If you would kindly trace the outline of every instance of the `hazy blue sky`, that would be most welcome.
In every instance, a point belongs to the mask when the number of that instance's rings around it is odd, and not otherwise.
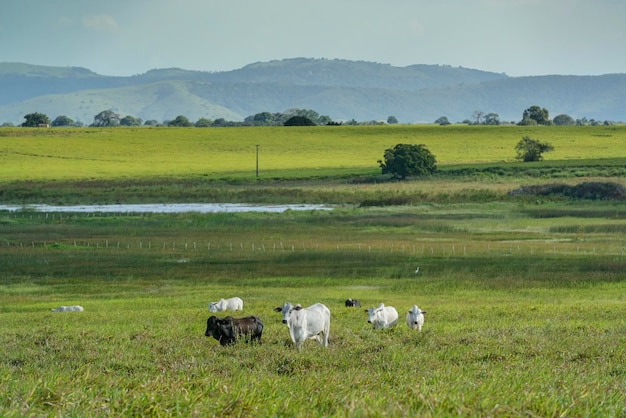
[[[626,72],[626,0],[320,0],[314,1],[274,0],[0,0],[0,62],[21,62],[44,65],[85,67],[103,75],[134,75],[155,68],[177,67],[192,70],[219,71],[235,69],[254,62],[297,57],[361,60],[404,66],[415,64],[443,64],[505,73],[512,76],[558,74],[598,74]]]

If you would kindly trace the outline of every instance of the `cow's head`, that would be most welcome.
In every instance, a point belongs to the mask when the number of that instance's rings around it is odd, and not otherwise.
[[[207,327],[205,332],[205,336],[210,337],[208,336],[213,336],[214,338],[219,339],[218,327],[217,322],[218,324],[218,318],[215,316],[210,316],[207,321]]]
[[[384,308],[384,304],[381,303],[377,308],[369,308],[364,311],[368,313],[368,323],[372,323],[373,320],[382,312]]]
[[[414,324],[418,325],[418,318],[427,312],[423,311],[415,305],[408,311],[408,320]]]
[[[282,323],[287,324],[287,322],[289,318],[294,307],[290,302],[286,302],[280,307],[273,308],[275,312],[281,312],[282,314]]]

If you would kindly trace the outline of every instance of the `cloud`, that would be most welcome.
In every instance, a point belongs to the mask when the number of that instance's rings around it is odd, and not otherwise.
[[[90,15],[82,17],[82,25],[86,28],[98,31],[114,32],[118,29],[118,25],[115,19],[109,15],[100,14],[102,15]]]

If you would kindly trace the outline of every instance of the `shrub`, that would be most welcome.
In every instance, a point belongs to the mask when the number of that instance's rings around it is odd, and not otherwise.
[[[626,199],[626,188],[620,184],[612,182],[585,182],[577,185],[571,186],[564,184],[554,184],[536,185],[521,187],[510,192],[509,195],[514,196],[522,195],[539,196],[561,196],[573,199],[594,200],[622,200]]]
[[[540,161],[543,159],[542,155],[544,152],[551,151],[554,149],[552,145],[548,143],[543,143],[538,140],[533,139],[525,135],[516,146],[515,149],[517,153],[516,159],[526,162]]]
[[[384,153],[384,161],[377,160],[382,170],[382,174],[391,174],[395,178],[404,179],[408,176],[417,176],[433,174],[437,170],[435,156],[429,151],[425,145],[405,144],[397,144],[394,148],[386,149]]]

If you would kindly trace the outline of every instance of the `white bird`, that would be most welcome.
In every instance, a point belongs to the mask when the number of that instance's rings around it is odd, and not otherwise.
[[[415,271],[415,274],[418,274],[419,272],[419,266],[418,266]]]

